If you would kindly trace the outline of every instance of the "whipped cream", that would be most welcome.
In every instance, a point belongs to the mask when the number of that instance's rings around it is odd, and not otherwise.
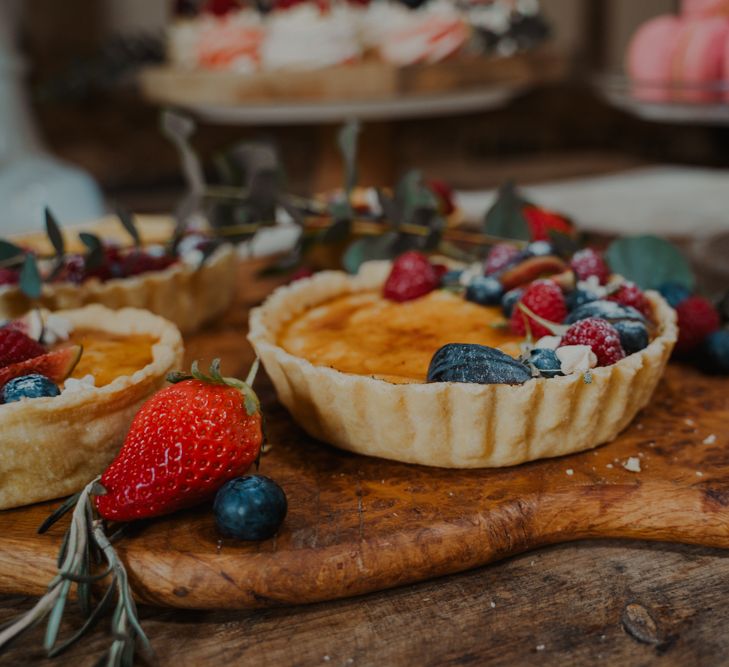
[[[358,36],[360,10],[342,5],[335,6],[328,12],[323,12],[315,5],[306,3],[284,11],[274,11],[267,20],[266,36],[261,49],[261,61],[264,69],[283,69],[310,70],[357,60],[362,56],[362,49]]]
[[[42,344],[51,345],[60,341],[64,341],[68,339],[70,334],[73,330],[73,326],[71,322],[62,316],[53,313],[49,313],[45,319],[42,337]]]
[[[74,394],[92,390],[95,389],[95,376],[88,374],[79,379],[73,378],[67,378],[64,383],[62,394]]]
[[[597,358],[589,345],[568,345],[556,349],[556,354],[560,362],[562,373],[566,375],[574,373],[584,373],[597,366]]]

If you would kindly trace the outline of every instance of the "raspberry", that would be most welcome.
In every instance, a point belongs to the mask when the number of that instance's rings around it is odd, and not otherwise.
[[[651,310],[650,305],[643,292],[633,283],[625,283],[615,292],[608,296],[608,300],[614,301],[625,306],[631,306],[647,317],[651,318]]]
[[[551,211],[535,206],[529,205],[524,207],[522,212],[526,218],[529,228],[532,241],[545,241],[549,239],[549,231],[553,230],[565,234],[573,234],[573,229],[572,224],[564,217]]]
[[[6,268],[0,268],[0,286],[3,285],[17,284],[19,281],[19,273],[17,270]]]
[[[439,283],[438,274],[425,255],[417,251],[407,251],[394,260],[391,271],[385,283],[383,293],[386,298],[399,302],[411,300],[425,295],[438,287]]]
[[[679,303],[676,308],[678,318],[679,334],[675,349],[678,354],[684,354],[690,352],[699,346],[707,336],[720,328],[720,319],[717,310],[707,299],[699,296],[692,296]]]
[[[615,363],[625,357],[625,352],[621,345],[618,331],[606,320],[595,318],[588,318],[572,324],[562,338],[560,347],[571,345],[586,345],[590,346],[598,361],[598,366],[607,366]]]
[[[598,277],[600,284],[605,284],[609,277],[610,271],[601,254],[590,248],[585,248],[575,253],[570,264],[578,280],[582,281],[593,275]]]
[[[42,355],[46,353],[45,348],[39,343],[21,332],[11,328],[0,329],[0,367],[4,367],[31,359]]]
[[[127,277],[149,272],[164,270],[177,261],[175,258],[168,255],[155,256],[142,252],[135,252],[130,253],[124,257],[121,263],[120,269],[122,277]]]
[[[505,268],[515,260],[520,253],[517,247],[507,243],[498,243],[491,248],[486,260],[484,268],[484,274],[489,275],[495,273]]]
[[[527,333],[527,317],[519,307],[520,302],[535,314],[546,320],[556,323],[561,323],[567,315],[567,309],[562,291],[557,284],[549,280],[540,280],[531,284],[525,291],[523,295],[513,309],[510,319],[510,329],[522,337]],[[529,327],[532,337],[536,339],[553,334],[548,328],[529,317]]]

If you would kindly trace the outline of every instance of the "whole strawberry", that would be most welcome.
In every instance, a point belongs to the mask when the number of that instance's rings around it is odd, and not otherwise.
[[[523,212],[528,224],[532,241],[544,241],[549,240],[549,232],[553,231],[569,235],[573,234],[574,230],[573,226],[567,219],[560,215],[546,209],[531,205],[523,207]]]
[[[720,317],[715,307],[705,298],[698,296],[692,296],[679,303],[676,307],[678,320],[679,334],[675,349],[679,355],[689,353],[698,347],[708,335],[720,329]]]
[[[618,290],[608,296],[607,299],[618,303],[625,306],[631,306],[650,319],[652,314],[650,304],[642,291],[633,283],[628,282],[620,286]]]
[[[586,248],[576,252],[573,256],[570,265],[578,280],[585,280],[591,276],[596,275],[601,285],[607,283],[611,271],[600,253],[591,248]]]
[[[394,261],[389,275],[384,285],[383,294],[385,298],[399,302],[408,301],[428,294],[439,286],[439,274],[425,255],[417,251],[408,251],[397,257]]]
[[[626,356],[620,342],[619,332],[606,320],[595,318],[589,318],[577,322],[570,326],[562,338],[560,347],[571,345],[589,345],[597,358],[599,366],[605,366],[612,365]]]
[[[118,455],[103,474],[100,481],[106,493],[96,497],[96,508],[103,518],[118,521],[127,521],[166,514],[194,505],[213,497],[218,488],[227,481],[244,473],[257,458],[263,439],[258,399],[249,384],[233,378],[222,378],[218,359],[211,364],[210,375],[201,374],[194,362],[191,376],[169,377],[175,384],[156,393],[141,408],[135,417]]]
[[[0,368],[28,360],[42,355],[46,353],[45,349],[42,345],[25,334],[11,327],[7,327],[0,329]]]
[[[484,269],[484,274],[489,275],[500,271],[514,262],[520,254],[517,247],[508,243],[496,243],[490,250],[485,262]]]
[[[532,283],[524,292],[512,311],[509,324],[512,331],[521,336],[527,335],[527,324],[532,337],[536,339],[553,334],[549,328],[524,312],[520,304],[542,319],[558,324],[562,322],[567,314],[567,310],[564,297],[560,288],[556,283],[550,280],[539,280]]]

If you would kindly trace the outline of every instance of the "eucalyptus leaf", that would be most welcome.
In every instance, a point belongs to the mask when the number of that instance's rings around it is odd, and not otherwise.
[[[4,262],[13,259],[18,259],[18,262],[24,256],[25,252],[22,248],[6,240],[0,240],[0,261]]]
[[[56,219],[48,207],[44,208],[46,230],[48,237],[55,251],[57,258],[62,258],[65,253],[65,245],[63,235]]]
[[[499,189],[495,202],[487,212],[485,218],[484,230],[486,234],[500,238],[526,241],[530,240],[529,226],[523,212],[525,202],[515,189],[513,183],[508,182]]]
[[[41,296],[42,288],[42,279],[38,267],[36,257],[29,252],[25,257],[20,273],[19,280],[19,286],[21,291],[27,296],[32,299],[36,299]]]
[[[398,205],[398,219],[392,221],[396,224],[407,223],[411,223],[416,209],[424,205],[423,194],[424,188],[422,182],[422,173],[418,170],[414,169],[409,171],[401,178],[396,187],[395,194],[396,201]]]
[[[105,260],[103,245],[101,241],[96,235],[86,232],[80,232],[79,238],[88,251],[84,258],[85,267],[87,271],[93,270],[101,266]]]
[[[395,232],[388,232],[379,236],[372,236],[359,239],[353,242],[347,249],[342,258],[342,264],[346,271],[353,274],[358,271],[362,263],[373,260],[382,259],[390,259],[396,254],[394,249],[400,235]]]
[[[116,207],[116,213],[122,225],[129,235],[131,236],[136,247],[141,247],[141,237],[137,227],[134,221],[134,216],[127,210],[121,207]]]
[[[650,235],[622,238],[612,242],[605,254],[608,263],[612,271],[634,282],[642,289],[655,289],[665,282],[676,282],[693,291],[695,284],[695,277],[687,260],[676,246],[662,238]]]
[[[320,236],[321,242],[327,244],[336,243],[345,240],[350,235],[352,224],[352,219],[342,218],[340,219],[334,219],[334,222],[330,226],[323,230]]]
[[[356,185],[358,180],[357,159],[358,139],[361,127],[359,121],[355,120],[350,120],[340,129],[337,139],[338,146],[341,152],[344,164],[344,187],[345,191],[348,195]]]
[[[556,230],[552,229],[548,231],[549,241],[555,250],[557,255],[565,259],[571,258],[574,253],[582,247],[580,240],[577,235],[572,236]]]

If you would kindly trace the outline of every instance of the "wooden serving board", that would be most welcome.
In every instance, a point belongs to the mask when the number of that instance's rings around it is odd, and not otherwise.
[[[275,478],[287,492],[290,512],[277,538],[248,545],[218,538],[209,506],[141,524],[118,544],[138,599],[151,604],[193,608],[235,608],[306,603],[360,594],[468,569],[542,545],[593,537],[636,538],[729,547],[729,379],[708,378],[687,367],[671,364],[653,402],[615,442],[590,452],[506,469],[467,471],[433,469],[352,455],[321,444],[304,435],[276,400],[269,382],[264,378],[257,384],[267,417],[271,449],[262,459],[261,472]],[[40,594],[54,572],[54,562],[65,522],[42,537],[34,531],[56,503],[48,503],[0,513],[0,593]],[[188,359],[222,356],[224,372],[244,374],[253,356],[243,336],[248,308],[241,302],[216,329],[188,339]],[[640,460],[641,472],[631,472],[621,466],[631,456]],[[262,295],[248,291],[249,303]]]

